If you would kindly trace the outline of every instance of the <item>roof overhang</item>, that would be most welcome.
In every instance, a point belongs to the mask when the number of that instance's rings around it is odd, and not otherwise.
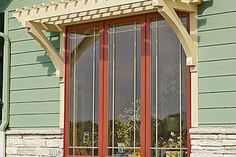
[[[196,19],[197,5],[203,1],[201,0],[62,0],[59,2],[52,2],[48,4],[43,4],[26,8],[17,9],[14,15],[18,20],[24,27],[28,28],[29,32],[41,45],[47,52],[53,63],[58,73],[59,77],[64,77],[64,58],[63,56],[64,48],[63,48],[65,36],[65,26],[70,25],[87,22],[88,21],[93,21],[124,16],[137,14],[148,12],[158,11],[163,17],[170,25],[175,32],[183,47],[185,51],[187,58],[187,65],[194,67],[196,64],[196,55],[197,51],[196,32],[197,26]],[[58,53],[42,32],[42,30],[55,31],[61,32],[61,53]],[[184,26],[175,11],[179,11],[186,12],[190,13],[190,20],[191,24],[190,35]]]

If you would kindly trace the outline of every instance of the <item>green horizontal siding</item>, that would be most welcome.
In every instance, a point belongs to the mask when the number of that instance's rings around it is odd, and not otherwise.
[[[37,89],[25,90],[21,90],[11,91],[10,98],[11,98],[10,101],[12,103],[23,102],[27,102],[44,101],[52,101],[59,100],[59,88],[47,88],[45,89]]]
[[[59,115],[57,114],[30,114],[32,115],[27,114],[23,114],[21,115],[11,115],[9,127],[12,128],[37,128],[54,127],[58,127],[59,121]]]
[[[13,42],[25,40],[33,39],[33,37],[28,34],[26,28],[21,28],[21,29],[10,31],[9,32],[9,37],[12,43]]]
[[[228,44],[212,46],[202,47],[199,48],[199,62],[208,61],[220,60],[231,59],[236,59],[236,43],[234,44]]]
[[[16,128],[36,128],[59,127],[60,105],[60,98],[59,79],[55,75],[55,69],[50,59],[39,43],[37,42],[28,34],[27,29],[23,28],[19,22],[12,16],[14,8],[19,8],[23,3],[25,7],[26,6],[31,4],[47,2],[46,0],[42,1],[42,0],[37,1],[29,0],[22,0],[20,1],[14,1],[8,6],[8,10],[12,10],[8,14],[8,32],[11,42],[11,58],[10,89],[10,122],[9,127],[13,129]],[[44,32],[47,37],[58,51],[60,47],[59,34],[54,32]]]
[[[46,52],[44,51],[35,51],[37,52],[24,53],[16,54],[12,54],[11,57],[12,64],[10,65],[13,66],[22,65],[23,62],[24,65],[29,64],[42,63],[46,63],[51,62],[51,61]]]
[[[236,64],[236,21],[234,20],[236,16],[236,6],[234,5],[235,1],[233,0],[227,0],[227,2],[220,0],[214,0],[205,2],[199,7],[198,16],[198,25],[199,31],[198,35],[199,45],[199,104],[199,122],[200,126],[218,126],[227,125],[232,126],[236,125]]]
[[[233,4],[235,4],[235,0],[227,0],[227,2],[226,4],[226,0],[206,0],[208,1],[203,1],[205,2],[201,5],[200,6],[198,11],[198,15],[201,16],[211,16],[213,14],[217,14],[222,13],[235,11],[236,9],[235,5]]]
[[[200,47],[205,46],[212,45],[216,45],[230,43],[236,43],[236,37],[235,39],[236,33],[236,27],[232,28],[222,29],[211,31],[207,31],[199,32],[199,45]]]
[[[9,37],[12,43],[13,42],[17,42],[25,40],[33,40],[33,37],[27,32],[26,28],[22,28],[18,29],[9,31]],[[44,32],[45,36],[48,37],[49,40],[53,42],[55,41],[58,42],[59,37],[58,35],[60,34],[53,32]]]
[[[15,66],[11,67],[11,78],[26,77],[39,76],[50,75],[54,75],[55,73],[55,69],[52,63],[36,63],[32,65]],[[22,64],[24,64],[23,62]]]
[[[200,111],[200,115],[201,115],[199,120],[200,122],[200,124],[209,125],[215,124],[224,125],[230,124],[231,125],[236,125],[235,118],[236,108],[219,108],[215,109],[201,109]]]
[[[15,90],[30,89],[48,88],[59,88],[58,80],[59,79],[54,76],[41,76],[37,77],[29,77],[21,78],[11,79],[11,90]]]
[[[16,42],[12,42],[11,45],[11,54],[20,53],[25,53],[29,52],[31,53],[33,51],[41,51],[44,49],[40,46],[41,45],[33,40],[25,40],[27,41]]]
[[[59,114],[60,109],[59,104],[58,106],[59,101],[52,101],[50,102],[31,102],[25,103],[27,102],[21,103],[12,103],[11,106],[10,114],[13,115],[31,114]]]
[[[20,29],[23,27],[21,25],[16,18],[10,18],[8,23],[8,27],[9,31],[16,29]]]
[[[234,12],[230,12],[222,14],[216,14],[211,16],[205,17],[199,17],[198,20],[199,20],[198,24],[199,28],[198,26],[199,31],[201,31],[208,30],[206,31],[217,29],[225,28],[236,27],[236,20],[232,20],[230,19],[234,19],[236,15],[236,11]],[[225,20],[226,19],[228,20]]]
[[[236,68],[233,67],[236,67],[236,60],[221,60],[219,61],[203,62],[199,63],[199,77],[212,77],[216,76],[231,75],[236,75]],[[212,79],[214,79],[213,77]]]
[[[220,92],[216,93],[205,93],[199,94],[199,106],[200,110],[204,108],[209,108],[213,109],[218,108],[229,108],[227,107],[235,108],[236,96],[236,92]],[[210,109],[209,111],[209,115],[211,115]],[[200,86],[202,86],[201,84]],[[200,116],[201,118],[201,115]]]
[[[206,78],[201,78],[200,77],[199,82],[201,85],[199,88],[199,93],[215,92],[230,91],[236,91],[236,76],[223,76],[221,77],[216,77],[213,79],[208,77]]]

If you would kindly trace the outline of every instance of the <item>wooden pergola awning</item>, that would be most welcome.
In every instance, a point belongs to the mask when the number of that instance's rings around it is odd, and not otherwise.
[[[18,20],[24,27],[28,28],[29,32],[41,45],[45,49],[52,61],[58,73],[59,77],[64,77],[64,60],[63,56],[64,48],[64,40],[65,26],[90,21],[100,20],[105,19],[125,16],[130,15],[140,14],[141,13],[158,11],[163,17],[170,25],[175,32],[181,43],[185,51],[187,58],[187,65],[192,66],[196,65],[196,61],[197,45],[194,34],[196,34],[196,19],[197,5],[203,1],[201,0],[62,0],[58,2],[52,2],[48,4],[43,4],[26,8],[17,9],[14,15]],[[42,31],[43,30],[54,31],[61,32],[61,53],[58,53],[52,45],[48,40]],[[195,25],[195,28],[191,30],[191,36],[188,32],[177,15],[175,11],[181,11],[190,13],[190,20],[192,25]]]

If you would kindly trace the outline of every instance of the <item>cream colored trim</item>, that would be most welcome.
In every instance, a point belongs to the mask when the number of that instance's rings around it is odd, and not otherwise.
[[[24,26],[26,21],[55,24],[57,25],[61,24],[76,23],[82,21],[94,19],[99,19],[112,16],[118,16],[122,14],[125,14],[149,10],[153,9],[152,0],[97,0],[99,1],[93,0],[73,0],[69,1],[65,1],[58,3],[51,3],[47,5],[43,4],[39,6],[34,6],[30,8],[26,8],[18,9],[14,15],[22,24]]]
[[[197,11],[195,9],[195,5],[191,3],[186,3],[178,1],[172,0],[153,0],[153,6],[156,7],[164,7],[166,5],[174,9],[175,10],[186,12],[193,12]]]
[[[153,4],[157,7],[159,12],[169,24],[175,32],[182,45],[187,57],[187,65],[191,66],[195,66],[196,64],[197,45],[193,40],[189,34],[185,27],[178,16],[175,11],[177,8],[177,10],[186,9],[184,10],[190,12],[190,14],[197,12],[197,6],[192,4],[193,3],[186,3],[169,0],[153,0]],[[196,20],[196,19],[197,18],[193,19]],[[187,9],[190,8],[192,9]]]
[[[33,36],[35,40],[37,40],[40,44],[46,51],[48,54],[48,55],[52,61],[55,67],[56,71],[58,77],[64,77],[64,59],[62,57],[56,50],[52,44],[47,38],[40,28],[38,24],[36,23],[31,22],[27,22],[26,25],[26,26],[28,29],[28,33],[32,36]]]
[[[61,79],[59,83],[60,85],[60,128],[64,128],[64,102],[65,104],[64,99],[64,79]]]
[[[198,117],[199,119],[198,112],[198,82],[197,59],[198,55],[197,54],[198,50],[197,43],[197,5],[195,4],[199,4],[203,1],[199,0],[181,0],[177,1],[167,0],[153,0],[153,5],[158,8],[159,13],[160,13],[169,24],[175,32],[183,47],[187,57],[187,62],[186,60],[187,65],[191,66],[191,123],[192,127],[197,127],[198,125]],[[189,12],[190,16],[190,36],[189,34],[185,27],[176,13],[175,10],[185,11]]]
[[[193,56],[196,60],[196,66],[192,67],[191,68],[191,123],[192,127],[198,127],[199,117],[198,106],[199,108],[198,101],[198,69],[197,71],[198,65],[198,57],[197,53]],[[198,26],[197,21],[197,12],[195,12],[190,14],[190,35],[192,39],[195,43],[197,46],[197,38],[198,40],[197,33],[198,32],[197,29]]]

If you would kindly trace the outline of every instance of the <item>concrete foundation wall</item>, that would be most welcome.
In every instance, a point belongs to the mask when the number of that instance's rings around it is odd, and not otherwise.
[[[17,157],[21,156],[26,157],[30,156],[41,157],[62,157],[63,155],[63,131],[59,129],[50,130],[48,129],[46,130],[10,130],[6,132],[6,157]]]
[[[190,130],[191,142],[191,157],[236,157],[236,128],[216,127],[213,127],[209,128],[194,128]]]

